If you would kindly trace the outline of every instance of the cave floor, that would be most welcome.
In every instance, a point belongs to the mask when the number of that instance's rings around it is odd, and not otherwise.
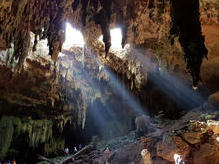
[[[94,148],[92,143],[86,147],[92,146],[92,148],[82,152],[76,156],[72,155],[60,157],[52,159],[53,163],[86,164],[102,164],[106,163],[106,156],[105,151],[107,147],[110,149],[110,153],[107,164],[134,164],[155,163],[169,164],[174,163],[174,155],[180,154],[185,163],[198,163],[203,164],[209,159],[208,156],[210,156],[210,163],[215,164],[218,162],[219,156],[218,152],[219,148],[219,111],[212,111],[204,112],[202,108],[197,108],[187,113],[178,120],[171,120],[163,119],[158,117],[154,119],[153,123],[149,125],[148,132],[141,136],[137,135],[136,131],[131,131],[128,135],[121,137],[117,137],[110,140],[99,140]],[[142,150],[144,150],[146,149],[151,153],[142,154]],[[45,161],[38,164],[46,163]]]

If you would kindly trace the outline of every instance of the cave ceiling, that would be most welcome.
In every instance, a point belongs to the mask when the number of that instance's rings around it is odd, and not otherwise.
[[[49,54],[55,62],[65,40],[65,25],[67,21],[83,32],[87,46],[91,45],[102,33],[105,46],[105,52],[107,55],[111,46],[110,28],[114,26],[119,26],[122,30],[123,37],[122,42],[123,48],[126,43],[131,43],[135,46],[149,44],[145,38],[150,38],[149,41],[152,45],[154,40],[158,40],[162,37],[167,37],[171,43],[175,37],[179,37],[179,41],[183,50],[187,68],[193,79],[194,86],[200,79],[200,67],[203,59],[207,54],[207,50],[204,44],[204,36],[202,36],[201,29],[199,9],[199,0],[137,0],[139,1],[128,0],[54,0],[0,0],[0,49],[5,49],[10,48],[13,43],[14,49],[13,58],[18,60],[17,68],[21,67],[30,48],[30,32],[35,33],[35,40],[32,49],[34,52],[39,39],[48,39]]]

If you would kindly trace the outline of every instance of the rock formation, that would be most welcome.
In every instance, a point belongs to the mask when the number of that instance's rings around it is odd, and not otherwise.
[[[201,32],[201,25],[199,19],[199,0],[180,2],[172,0],[167,1],[142,0],[137,2],[128,0],[119,2],[106,0],[102,1],[98,0],[88,0],[48,1],[50,2],[31,0],[33,1],[28,1],[24,0],[20,1],[7,1],[1,1],[0,18],[1,22],[0,27],[1,37],[1,42],[5,43],[4,48],[9,48],[14,43],[14,48],[13,59],[18,60],[18,67],[21,67],[24,60],[27,55],[30,42],[30,31],[35,34],[35,39],[33,49],[34,51],[39,39],[48,39],[49,53],[52,57],[53,61],[57,59],[58,54],[62,49],[62,45],[65,38],[65,21],[67,20],[75,24],[79,23],[79,28],[89,28],[88,24],[93,22],[100,27],[105,45],[105,52],[108,53],[111,45],[110,38],[110,31],[109,29],[112,24],[121,26],[123,35],[122,45],[124,46],[128,39],[136,45],[143,44],[147,44],[148,34],[151,41],[159,39],[159,40],[164,36],[170,36],[172,43],[174,37],[179,36],[179,41],[183,49],[184,55],[188,70],[192,76],[194,85],[196,85],[200,79],[199,73],[202,60],[207,54],[207,50],[204,44],[204,38]],[[155,24],[155,26],[150,33],[146,30],[151,24]],[[170,28],[170,19],[172,23]],[[89,41],[89,35],[87,37]]]

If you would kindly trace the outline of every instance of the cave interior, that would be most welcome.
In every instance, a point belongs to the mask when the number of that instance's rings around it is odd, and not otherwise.
[[[0,163],[19,163],[88,164],[213,164],[219,164],[219,0],[213,0],[71,0],[0,0]]]

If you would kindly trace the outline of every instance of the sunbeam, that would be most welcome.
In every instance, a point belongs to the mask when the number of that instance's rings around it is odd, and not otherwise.
[[[74,76],[74,82],[80,82],[80,85],[83,85],[82,81],[86,81],[86,84],[89,84],[91,88],[97,92],[97,90],[100,94],[100,99],[99,106],[98,104],[94,105],[90,104],[87,111],[95,122],[98,129],[98,133],[102,135],[106,135],[105,133],[108,131],[116,130],[118,134],[123,134],[127,129],[122,126],[124,126],[121,120],[118,116],[121,108],[126,108],[132,111],[133,119],[134,121],[134,117],[147,113],[147,110],[143,108],[140,104],[124,86],[107,67],[103,65],[99,59],[87,48],[86,53],[89,55],[84,59],[87,60],[87,58],[91,59],[93,64],[98,66],[98,71],[102,71],[108,78],[107,85],[102,85],[95,80],[96,79],[91,78],[90,74],[92,70],[86,68],[86,67],[82,68],[81,73]],[[106,100],[108,101],[100,100],[106,97],[104,97],[105,91],[109,86],[112,93],[112,97],[111,95],[110,100]],[[80,87],[85,94],[85,98],[88,104],[91,98],[89,93],[87,93],[86,86],[84,87]],[[113,103],[119,101],[117,100],[121,100],[121,106],[115,106]],[[69,51],[64,51],[62,52],[68,56],[73,54]],[[115,123],[113,128],[108,127],[110,121]],[[113,135],[112,131],[110,134]]]
[[[180,80],[176,76],[172,75],[169,73],[163,73],[161,74],[158,70],[160,69],[153,69],[157,67],[159,67],[158,66],[151,62],[147,55],[143,55],[139,50],[135,49],[133,55],[137,61],[141,61],[142,67],[142,71],[146,74],[152,70],[156,70],[158,72],[154,72],[150,74],[150,80],[161,90],[167,95],[173,99],[177,104],[183,106],[181,107],[186,107],[189,109],[199,106],[204,103],[204,98],[198,93],[200,92],[195,92],[192,88],[192,87],[185,83]]]
[[[134,110],[139,114],[143,114],[148,110],[143,109],[143,108],[140,104],[131,94],[121,83],[113,74],[106,66],[103,66],[103,63],[93,54],[88,50],[89,52],[89,54],[98,65],[102,67],[102,70],[106,73],[109,78],[109,82],[112,86],[117,92],[117,94],[118,94],[123,97],[124,101],[126,101],[133,109]]]

